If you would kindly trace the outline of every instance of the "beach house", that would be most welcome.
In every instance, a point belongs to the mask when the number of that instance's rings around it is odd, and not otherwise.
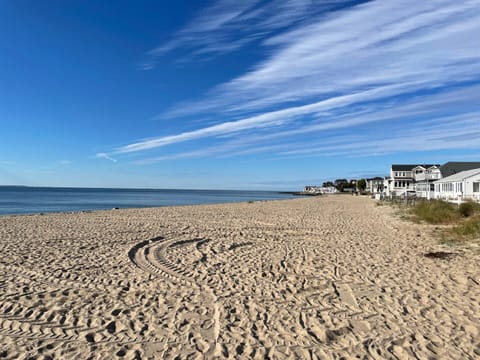
[[[381,194],[388,197],[405,196],[415,196],[429,199],[434,197],[441,198],[453,198],[457,199],[460,193],[465,197],[465,190],[459,191],[450,191],[453,185],[446,185],[438,189],[433,185],[438,181],[463,172],[476,169],[480,169],[480,162],[448,162],[443,165],[435,164],[392,164],[390,170],[390,176],[383,178],[385,179],[377,178],[367,179],[367,190],[374,194]],[[471,194],[467,196],[475,196],[477,194]]]
[[[468,199],[480,202],[480,168],[463,171],[443,178],[434,182],[434,196],[436,199],[440,199],[448,201],[461,202]]]
[[[373,177],[375,178],[370,178],[366,179],[366,191],[370,192],[372,194],[378,194],[383,192],[384,188],[384,178],[382,177]]]
[[[412,169],[414,179],[415,183],[415,193],[417,197],[421,197],[430,199],[433,195],[434,187],[433,182],[443,177],[442,176],[439,163],[434,165],[418,165]]]
[[[388,196],[409,196],[415,194],[415,181],[413,169],[420,165],[416,164],[411,165],[407,164],[392,164],[390,171],[390,176],[384,180],[385,194]]]

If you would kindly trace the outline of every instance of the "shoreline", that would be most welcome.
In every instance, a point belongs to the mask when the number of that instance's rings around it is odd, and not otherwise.
[[[64,211],[43,211],[31,213],[22,213],[4,214],[0,214],[0,218],[4,217],[41,216],[60,214],[81,214],[85,213],[106,212],[124,210],[140,210],[157,209],[182,207],[201,206],[229,205],[246,203],[248,204],[260,202],[290,201],[292,200],[301,199],[303,196],[297,196],[297,197],[278,199],[250,200],[224,202],[212,203],[190,204],[166,205],[153,206],[131,207],[118,207],[106,209],[79,210],[77,211],[68,210]],[[287,191],[283,194],[289,194]],[[292,196],[296,196],[293,193]]]
[[[479,252],[454,248],[455,255],[447,260],[427,257],[428,253],[442,249],[425,226],[407,223],[393,216],[393,209],[375,206],[371,198],[351,196],[326,196],[317,198],[306,197],[281,200],[95,211],[83,213],[53,213],[40,216],[0,216],[0,244],[5,251],[0,264],[4,293],[0,310],[0,346],[8,358],[31,356],[110,358],[116,356],[150,358],[200,357],[303,358],[311,353],[324,358],[348,356],[371,357],[473,357],[480,332],[480,287]]]
[[[32,193],[22,190],[18,192],[0,192],[0,216],[32,215],[39,214],[99,211],[104,211],[116,209],[150,208],[161,207],[232,203],[254,201],[264,201],[290,199],[294,197],[293,193],[277,191],[197,190],[154,190],[136,189],[132,191],[128,189],[76,189],[72,192],[63,190],[73,190],[64,188],[51,188],[53,193],[41,191],[44,188],[38,188]]]

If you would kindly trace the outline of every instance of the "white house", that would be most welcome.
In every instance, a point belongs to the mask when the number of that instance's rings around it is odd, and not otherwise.
[[[375,178],[370,178],[366,179],[366,190],[372,194],[378,194],[383,192],[384,188],[384,178],[380,177],[373,177]]]
[[[421,197],[430,199],[433,195],[434,190],[434,186],[433,182],[437,180],[443,178],[440,169],[440,165],[419,165],[412,169],[414,179],[415,183],[415,192],[417,197]]]
[[[434,182],[434,197],[437,199],[460,202],[469,199],[480,202],[480,168],[464,171],[463,171],[441,179]]]
[[[413,195],[415,192],[415,181],[414,176],[413,169],[419,165],[397,164],[392,164],[390,171],[390,177],[384,180],[385,192],[386,196],[404,196]]]

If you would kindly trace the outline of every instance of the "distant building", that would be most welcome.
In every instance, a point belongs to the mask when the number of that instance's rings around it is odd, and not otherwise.
[[[434,197],[441,198],[457,199],[459,197],[465,197],[476,198],[479,196],[472,190],[467,194],[465,188],[460,184],[463,180],[456,180],[449,177],[462,173],[472,170],[480,170],[480,162],[448,162],[442,165],[436,164],[392,164],[390,170],[390,175],[382,179],[378,177],[369,179],[366,179],[367,185],[367,190],[373,194],[379,194],[379,198],[383,197],[408,196],[415,196],[429,199]],[[435,184],[444,184],[439,189]],[[472,181],[476,183],[476,178],[464,181]],[[459,183],[456,185],[451,185],[455,182]],[[446,178],[446,182],[441,182]]]
[[[434,165],[419,165],[412,169],[414,179],[415,193],[417,197],[421,197],[430,199],[433,195],[434,187],[433,182],[443,177],[442,176],[439,163]]]
[[[382,177],[373,177],[375,178],[370,178],[366,179],[366,189],[364,189],[372,194],[378,194],[383,192],[384,188],[384,178]]]
[[[336,188],[332,186],[328,187],[318,186],[305,186],[304,188],[304,192],[308,193],[317,194],[333,194],[337,192],[337,190]]]
[[[422,165],[416,164],[392,164],[390,171],[390,177],[384,180],[385,194],[388,196],[407,196],[415,194],[415,179],[413,169]],[[425,165],[428,167],[434,165]]]
[[[434,182],[434,197],[441,200],[460,202],[469,199],[480,202],[480,167],[478,168],[459,172],[441,179]]]

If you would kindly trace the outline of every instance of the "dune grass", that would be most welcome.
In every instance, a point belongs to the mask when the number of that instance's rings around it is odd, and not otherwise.
[[[466,217],[470,217],[475,215],[476,214],[480,214],[480,204],[472,201],[466,201],[460,205],[458,209],[461,216]]]
[[[456,234],[460,236],[480,236],[480,217],[477,217],[470,219],[452,228],[451,231]]]
[[[463,203],[459,206],[454,204],[439,200],[434,200],[426,201],[419,202],[408,210],[412,220],[418,222],[425,222],[431,224],[453,225],[442,230],[441,235],[441,242],[454,244],[474,239],[480,239],[480,204],[469,201]]]
[[[419,202],[411,208],[410,212],[413,216],[415,220],[432,224],[450,224],[458,221],[461,217],[458,206],[444,201],[438,200],[432,200],[428,201],[421,201]]]

